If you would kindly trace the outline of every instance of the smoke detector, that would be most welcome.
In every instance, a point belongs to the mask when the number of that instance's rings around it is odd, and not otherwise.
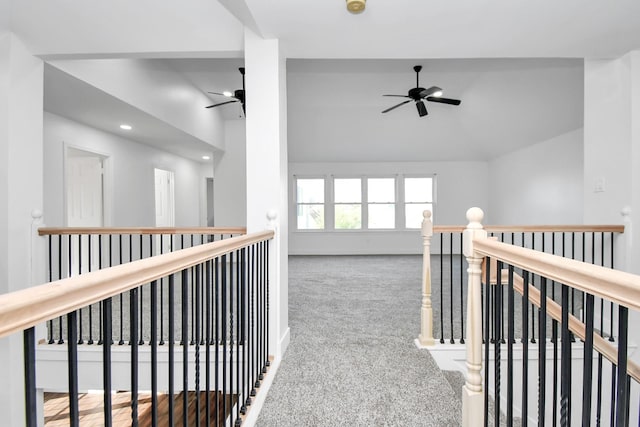
[[[366,0],[346,0],[347,6],[348,11],[352,13],[357,14],[362,12],[365,10]]]

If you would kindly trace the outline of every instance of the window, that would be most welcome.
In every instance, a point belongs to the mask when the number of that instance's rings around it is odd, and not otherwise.
[[[293,207],[297,220],[296,230],[304,231],[309,230],[347,231],[410,230],[421,227],[424,209],[433,211],[435,204],[435,175],[392,176],[388,175],[348,176],[332,177],[328,175],[316,175],[317,176],[294,177],[295,187],[295,199]]]
[[[334,225],[335,229],[362,229],[362,208],[361,204],[362,198],[362,187],[360,178],[347,178],[345,179],[334,179]]]
[[[303,230],[324,229],[324,206],[325,180],[322,178],[315,178],[311,179],[296,179],[296,186],[297,220],[297,228]]]
[[[395,178],[367,178],[368,226],[369,229],[391,229],[395,228]]]
[[[405,228],[421,228],[422,214],[423,210],[433,210],[433,178],[420,177],[420,178],[404,178],[405,220]]]

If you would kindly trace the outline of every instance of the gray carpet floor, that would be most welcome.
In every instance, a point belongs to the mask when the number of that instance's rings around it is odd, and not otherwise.
[[[289,257],[289,322],[291,330],[291,341],[282,361],[257,422],[259,427],[312,426],[459,426],[461,418],[461,404],[452,388],[427,351],[417,349],[413,342],[419,332],[421,256],[350,256],[346,257]]]

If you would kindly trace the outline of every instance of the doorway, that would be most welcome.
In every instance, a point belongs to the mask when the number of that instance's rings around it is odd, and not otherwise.
[[[105,199],[104,194],[104,168],[106,157],[99,154],[74,148],[67,147],[65,151],[65,165],[66,223],[68,227],[80,227],[91,228],[104,226]],[[98,269],[98,239],[90,239],[88,234],[80,236],[74,236],[74,240],[70,242],[77,250],[71,250],[71,275],[75,275]],[[91,259],[88,258],[91,252]]]

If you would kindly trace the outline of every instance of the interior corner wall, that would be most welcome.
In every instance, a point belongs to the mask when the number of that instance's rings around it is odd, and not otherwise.
[[[0,272],[0,294],[20,290],[41,282],[37,271],[32,268],[32,261],[38,244],[33,235],[33,210],[42,210],[43,204],[43,74],[44,70],[43,61],[34,56],[16,35],[7,33],[0,35]],[[3,425],[25,425],[24,389],[24,373],[22,369],[23,351],[22,334],[16,333],[0,339],[0,411]]]
[[[581,224],[583,215],[583,129],[578,129],[525,148],[496,158],[489,162],[489,204],[491,208],[491,223],[497,225],[570,224]]]
[[[418,229],[410,230],[297,231],[294,201],[295,188],[294,177],[298,175],[353,176],[365,175],[376,176],[402,174],[437,174],[436,203],[434,209],[434,223],[440,225],[466,225],[466,212],[468,208],[475,206],[482,208],[486,214],[485,218],[490,218],[488,207],[488,171],[486,162],[459,161],[461,162],[390,162],[356,163],[347,162],[331,163],[289,163],[290,180],[289,185],[290,223],[289,240],[289,254],[294,255],[339,255],[362,254],[422,254],[422,238]]]
[[[616,224],[622,222],[621,213],[622,208],[631,205],[631,95],[630,84],[631,80],[629,56],[611,60],[585,60],[584,73],[585,92],[584,97],[584,223]],[[597,191],[596,186],[598,182],[604,183],[604,191]]]
[[[175,226],[200,226],[201,204],[207,202],[202,200],[202,187],[204,179],[202,175],[200,163],[195,162],[155,148],[116,136],[45,111],[44,118],[44,180],[45,186],[44,221],[49,226],[66,226],[64,203],[64,156],[65,144],[70,147],[97,153],[108,157],[107,166],[107,178],[110,182],[105,182],[105,194],[112,202],[110,217],[105,217],[105,226],[155,226],[155,194],[154,167],[174,172],[175,192]]]
[[[247,210],[246,167],[246,131],[245,120],[226,120],[225,125],[225,151],[214,153],[214,226],[246,226]]]

